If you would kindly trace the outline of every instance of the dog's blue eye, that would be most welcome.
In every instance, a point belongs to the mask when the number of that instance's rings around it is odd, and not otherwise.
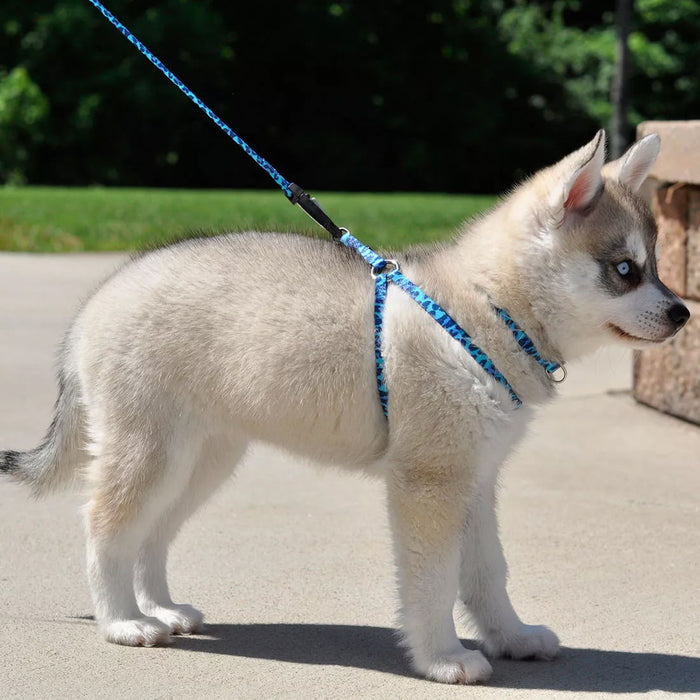
[[[628,275],[631,269],[630,263],[627,261],[622,261],[616,265],[616,269],[621,276],[625,276]]]

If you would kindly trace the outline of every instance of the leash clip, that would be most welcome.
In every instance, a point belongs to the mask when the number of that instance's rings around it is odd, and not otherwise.
[[[292,194],[288,199],[293,205],[297,205],[313,220],[328,231],[334,241],[338,241],[342,235],[344,230],[338,227],[325,212],[316,199],[312,197],[299,186],[294,183],[289,183],[289,189]]]

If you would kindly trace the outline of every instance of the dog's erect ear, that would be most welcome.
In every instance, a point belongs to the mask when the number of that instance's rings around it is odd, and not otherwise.
[[[583,162],[571,173],[565,185],[564,198],[564,210],[581,212],[587,210],[602,188],[601,170],[605,160],[605,132],[600,130],[592,141],[577,152],[581,154]]]
[[[585,214],[602,189],[602,182],[601,171],[605,157],[605,132],[600,130],[591,142],[568,156],[556,166],[563,175],[561,183],[552,194],[551,204],[557,221],[562,222],[567,214],[574,213]]]
[[[603,168],[602,173],[605,178],[613,180],[635,192],[640,188],[657,159],[660,147],[660,137],[656,134],[650,134],[631,146],[625,154],[618,159],[607,164]]]

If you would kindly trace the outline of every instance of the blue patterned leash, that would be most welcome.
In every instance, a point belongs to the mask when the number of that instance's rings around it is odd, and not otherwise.
[[[97,0],[88,1],[155,66],[199,108],[274,180],[293,205],[298,204],[307,214],[328,231],[334,240],[339,240],[342,235],[342,231],[325,213],[316,200],[306,193],[302,188],[286,179],[265,159],[256,152],[241,138],[176,76],[138,39],[109,11]]]
[[[348,231],[337,226],[314,199],[300,187],[284,178],[270,163],[257,153],[242,139],[178,78],[110,12],[97,0],[89,0],[111,24],[125,36],[130,42],[272,178],[292,204],[297,204],[315,221],[329,232],[333,239],[359,252],[372,268],[375,279],[375,303],[374,307],[376,375],[380,400],[384,413],[388,418],[388,389],[386,385],[382,349],[383,314],[389,282],[394,283],[402,289],[467,350],[473,359],[489,374],[505,387],[518,409],[522,402],[509,383],[483,351],[473,343],[469,335],[441,307],[416,285],[402,274],[396,261],[384,259],[351,235]],[[545,361],[541,358],[530,338],[510,317],[505,310],[494,307],[496,312],[509,327],[520,347],[540,364],[554,381],[563,381],[566,375],[564,368],[557,363]],[[565,375],[558,379],[553,375],[561,369]]]
[[[375,279],[375,304],[374,308],[375,330],[375,349],[377,384],[380,400],[384,414],[388,417],[388,390],[385,378],[382,342],[383,313],[389,282],[393,283],[403,290],[417,303],[444,329],[463,346],[469,354],[488,374],[505,387],[516,408],[523,406],[521,400],[505,377],[497,368],[491,359],[473,342],[471,338],[443,308],[401,272],[396,261],[383,258],[350,234],[346,229],[339,241],[358,252],[372,268]],[[507,325],[521,349],[534,358],[545,370],[552,381],[562,382],[566,375],[565,368],[558,363],[545,360],[539,354],[532,340],[526,334],[503,309],[494,307],[494,311]]]

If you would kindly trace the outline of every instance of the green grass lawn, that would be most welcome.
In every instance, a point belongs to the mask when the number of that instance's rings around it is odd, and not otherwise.
[[[251,229],[323,234],[323,230],[315,224],[297,207],[292,207],[279,191],[235,191],[136,189],[123,188],[0,187],[0,250],[48,252],[133,250],[189,236]],[[462,221],[492,206],[497,199],[490,196],[397,193],[392,194],[336,193],[313,193],[336,223],[347,228],[367,244],[382,247],[402,247],[416,243],[443,239],[451,235]]]

